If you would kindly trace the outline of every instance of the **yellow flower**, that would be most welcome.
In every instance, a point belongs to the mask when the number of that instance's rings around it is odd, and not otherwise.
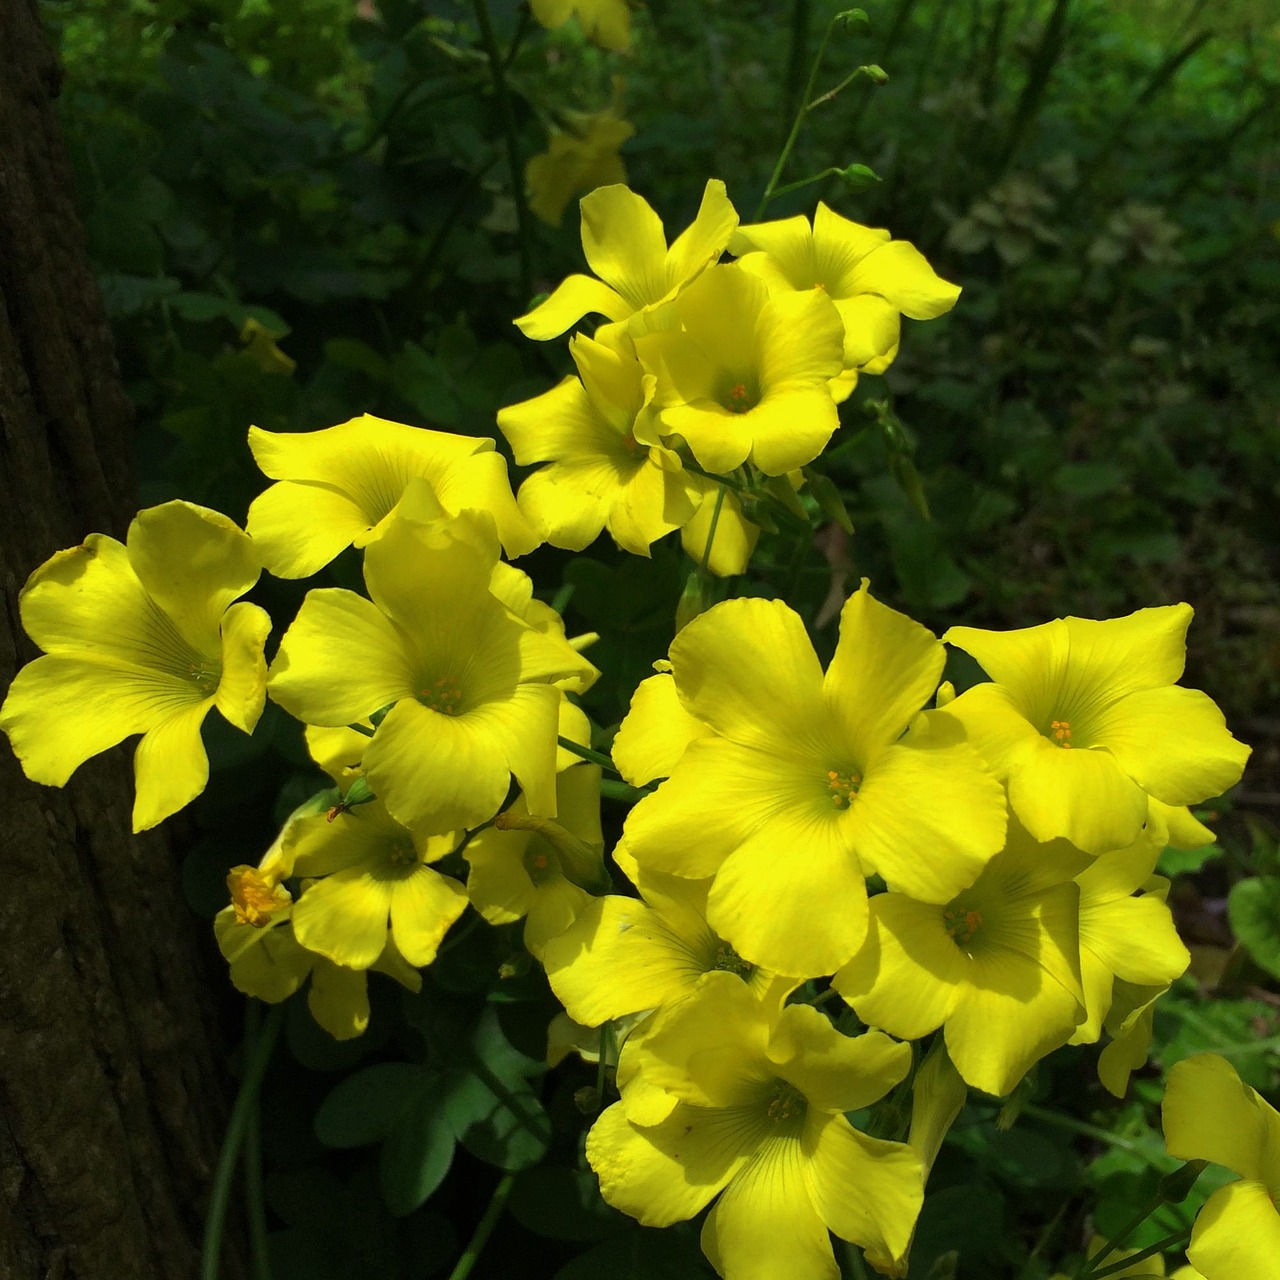
[[[92,534],[80,546],[59,552],[32,574],[18,599],[24,629],[46,653],[19,671],[0,710],[0,723],[30,780],[61,787],[84,761],[134,734],[143,734],[135,755],[134,831],[151,828],[201,794],[208,780],[208,762],[200,735],[202,720],[214,705],[236,727],[251,734],[263,709],[266,672],[263,650],[271,619],[257,605],[233,602],[257,582],[261,566],[251,540],[225,515],[178,500],[139,512],[123,545],[106,535]]]
[[[466,518],[421,525],[401,514],[366,551],[364,573],[371,600],[341,589],[312,590],[285,636],[270,672],[270,696],[303,723],[334,727],[360,722],[389,706],[364,750],[362,765],[370,785],[396,820],[421,837],[479,825],[498,813],[515,773],[536,812],[554,816],[557,724],[562,693],[552,682],[594,670],[562,639],[540,631],[521,620],[489,590],[498,551],[482,526]]]
[[[1185,662],[1185,634],[1193,613],[1190,605],[1143,609],[1123,618],[1099,621],[1069,617],[1038,626],[1002,633],[955,626],[943,638],[974,656],[994,682],[975,686],[947,706],[944,714],[956,717],[1001,779],[1007,779],[1010,804],[1028,830],[1041,842],[1064,836],[1079,849],[1096,854],[1133,845],[1149,815],[1149,797],[1171,806],[1186,806],[1218,794],[1238,781],[1250,749],[1232,738],[1216,705],[1201,691],[1175,687]]]
[[[1185,972],[1191,957],[1177,934],[1172,915],[1164,900],[1169,881],[1153,875],[1163,845],[1145,831],[1133,847],[1101,855],[1075,878],[1080,890],[1080,963],[1087,1015],[1072,1037],[1071,1043],[1091,1043],[1098,1040],[1111,1007],[1113,984],[1117,978],[1136,985],[1166,988]]]
[[[871,924],[864,947],[832,980],[835,987],[865,1022],[906,1039],[917,1039],[943,1025],[948,1054],[965,1082],[997,1097],[1008,1094],[1037,1059],[1068,1041],[1084,1014],[1078,943],[1079,888],[1072,880],[1088,859],[1065,844],[1039,846],[1011,820],[1007,847],[988,863],[974,883],[944,905],[920,902],[895,891],[871,899]]]
[[[549,941],[566,929],[608,880],[603,865],[603,837],[600,825],[600,769],[594,765],[578,764],[559,773],[556,780],[557,822],[532,813],[524,796],[463,848],[470,869],[466,890],[477,911],[492,924],[507,924],[525,918],[524,941],[531,954],[540,959]]]
[[[696,220],[668,248],[662,222],[646,201],[623,185],[608,185],[592,191],[581,201],[583,253],[598,279],[579,274],[570,275],[540,304],[515,322],[525,336],[539,341],[557,337],[588,313],[598,313],[615,322],[637,318],[631,327],[641,331],[647,314],[674,298],[680,290],[720,257],[737,223],[737,215],[727,196],[723,181],[708,180]]]
[[[1111,1038],[1100,1054],[1097,1069],[1100,1082],[1117,1098],[1125,1096],[1130,1075],[1146,1063],[1154,1030],[1154,1004],[1167,990],[1168,986],[1140,986],[1117,979],[1113,984],[1111,1005],[1104,1022],[1104,1029]]]
[[[612,757],[622,777],[633,786],[642,787],[656,779],[669,777],[686,749],[694,740],[715,735],[712,729],[685,709],[670,671],[670,663],[661,663],[665,670],[641,682],[632,697],[628,712],[621,723],[611,746]]]
[[[604,48],[616,51],[624,51],[630,47],[630,16],[626,0],[530,0],[530,7],[535,17],[545,28],[554,29],[566,22],[571,14],[576,14],[585,36]]]
[[[845,219],[819,201],[812,225],[802,216],[739,228],[729,246],[743,268],[764,279],[772,290],[819,290],[833,300],[844,326],[843,365],[851,376],[838,399],[852,391],[857,371],[880,373],[892,362],[899,346],[901,314],[917,320],[933,319],[952,309],[961,289],[939,278],[921,254],[908,242],[891,240],[889,231],[869,228]]]
[[[825,677],[799,616],[780,601],[737,599],[716,605],[683,628],[670,648],[675,689],[686,715],[712,731],[691,741],[687,719],[672,722],[669,736],[680,753],[648,747],[656,768],[670,768],[670,778],[632,810],[626,825],[628,847],[642,867],[694,879],[714,877],[706,913],[712,928],[748,961],[792,977],[830,974],[850,959],[864,939],[867,915],[865,876],[875,870],[893,887],[926,901],[945,904],[970,883],[1003,841],[1005,818],[1002,790],[955,728],[919,711],[936,689],[944,658],[941,644],[925,628],[871,599],[865,582],[842,610],[840,641]],[[661,742],[662,725],[643,726],[634,707],[621,750],[633,777],[650,772],[635,745]],[[662,699],[646,699],[651,711],[661,715]]]
[[[554,546],[581,551],[607,527],[619,547],[647,557],[652,542],[693,519],[695,494],[701,494],[674,453],[659,444],[649,408],[653,379],[646,376],[625,334],[603,343],[581,335],[572,338],[569,348],[581,378],[567,377],[551,391],[498,412],[498,425],[511,444],[519,465],[550,462],[523,482],[518,502],[541,536]]]
[[[733,264],[711,267],[680,293],[671,306],[680,326],[664,328],[636,338],[639,357],[657,376],[655,395],[664,432],[681,436],[702,468],[725,475],[749,460],[771,477],[793,470],[817,458],[838,425],[838,412],[827,383],[841,372],[843,329],[838,311],[821,291],[771,293],[761,280]]]
[[[690,474],[691,490],[697,495],[698,505],[693,517],[681,527],[681,541],[686,554],[700,565],[711,538],[710,553],[707,557],[707,568],[718,576],[730,576],[744,573],[759,536],[760,528],[745,518],[739,497],[730,489],[723,487],[723,500],[718,499],[723,486],[704,477]],[[712,538],[711,524],[718,503],[720,508]]]
[[[570,117],[570,129],[551,131],[547,151],[530,158],[524,171],[530,212],[549,225],[559,227],[566,207],[574,195],[611,183],[624,183],[627,177],[625,165],[618,153],[620,148],[635,132],[634,126],[619,116],[617,106],[594,114],[576,113]]]
[[[702,1228],[702,1249],[725,1280],[836,1280],[839,1274],[828,1232],[870,1248],[893,1262],[894,1274],[905,1275],[905,1255],[924,1192],[919,1158],[905,1145],[870,1138],[854,1129],[843,1114],[873,1103],[903,1078],[910,1066],[910,1048],[873,1031],[852,1039],[838,1034],[823,1015],[809,1006],[761,1002],[731,973],[709,973],[696,994],[660,1013],[643,1046],[641,1074],[677,1098],[672,1111],[655,1125],[641,1125],[630,1119],[621,1102],[606,1110],[588,1134],[586,1153],[607,1202],[652,1227],[690,1219],[719,1196]]]
[[[1198,1213],[1187,1252],[1191,1264],[1208,1280],[1280,1280],[1280,1212],[1276,1211],[1280,1187],[1280,1115],[1250,1086],[1245,1085],[1227,1060],[1215,1054],[1199,1054],[1175,1064],[1170,1072],[1162,1112],[1167,1151],[1180,1160],[1207,1160],[1237,1173],[1241,1179],[1215,1190]]]
[[[347,809],[303,818],[290,833],[295,873],[312,879],[293,908],[293,934],[304,947],[351,969],[369,969],[385,951],[389,936],[408,964],[419,967],[431,964],[445,935],[467,906],[465,887],[429,866],[453,848],[453,836],[418,838],[393,819],[379,799]]]
[[[268,571],[281,578],[310,577],[351,544],[363,548],[380,537],[414,481],[425,482],[414,498],[437,515],[455,515],[464,510],[487,511],[495,522],[506,554],[519,557],[540,543],[517,506],[510,487],[505,459],[494,450],[494,441],[409,426],[367,415],[311,433],[272,433],[251,426],[248,440],[259,468],[275,481],[250,507],[247,527]]]

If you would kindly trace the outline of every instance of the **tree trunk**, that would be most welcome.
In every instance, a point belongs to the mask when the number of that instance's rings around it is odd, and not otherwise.
[[[226,1075],[216,1053],[217,1037],[197,922],[180,897],[176,861],[164,835],[131,836],[132,779],[127,750],[117,750],[84,766],[64,791],[27,783],[7,744],[0,742],[0,794],[4,799],[4,842],[0,849],[0,1277],[11,1280],[190,1280],[195,1271],[203,1208],[225,1118]],[[28,573],[52,554],[96,530],[122,537],[134,509],[130,417],[74,203],[70,168],[52,103],[60,76],[38,22],[34,0],[0,0],[0,590],[0,683],[6,688],[20,664],[36,655],[19,624],[18,593]]]

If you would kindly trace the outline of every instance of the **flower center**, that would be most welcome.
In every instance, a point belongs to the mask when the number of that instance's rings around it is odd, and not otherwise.
[[[535,887],[546,883],[557,875],[559,868],[545,841],[535,836],[526,847],[522,859],[525,870]]]
[[[833,806],[838,809],[847,809],[857,795],[862,779],[861,775],[851,772],[847,774],[832,769],[827,771],[827,783]]]
[[[1048,736],[1061,747],[1065,749],[1072,749],[1072,729],[1069,721],[1054,719],[1051,723]]]
[[[775,1080],[766,1107],[769,1120],[778,1125],[804,1116],[807,1105],[804,1095],[792,1085],[785,1081]]]
[[[222,669],[220,661],[201,657],[188,663],[186,675],[204,697],[212,696],[217,690],[220,683]]]
[[[827,289],[825,283],[821,281],[815,281],[813,287],[815,290],[826,293]]]
[[[983,917],[977,909],[967,908],[961,904],[954,902],[943,909],[944,930],[960,946],[968,945],[975,937],[983,923]]]
[[[231,869],[226,880],[231,896],[237,922],[259,928],[266,926],[276,911],[289,905],[292,900],[288,892],[271,878],[262,874],[257,868],[246,865],[241,865]]]
[[[454,715],[459,712],[462,695],[459,681],[454,676],[443,676],[436,680],[433,685],[422,689],[418,695],[419,701],[429,708],[445,715]]]
[[[718,945],[713,962],[715,970],[721,970],[733,973],[745,979],[750,978],[755,970],[756,966],[742,958],[728,943],[721,941]]]

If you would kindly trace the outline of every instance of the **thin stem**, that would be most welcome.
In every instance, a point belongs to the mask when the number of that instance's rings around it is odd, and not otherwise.
[[[558,746],[578,756],[582,759],[593,763],[619,777],[621,776],[610,758],[603,754],[590,749],[562,736],[558,736]]]
[[[201,1253],[201,1280],[219,1280],[221,1248],[232,1181],[240,1151],[248,1126],[255,1117],[258,1094],[284,1019],[284,1004],[273,1007],[256,1039],[249,1045],[244,1075],[234,1103],[213,1181]]]
[[[703,575],[707,574],[711,552],[726,493],[725,487],[721,485],[718,489],[717,495],[710,522],[707,539],[704,548],[699,567],[699,573]]]
[[[372,738],[375,736],[375,731],[358,723],[350,723],[347,727],[367,737]]]
[[[272,1280],[267,1245],[267,1227],[262,1163],[259,1100],[255,1093],[251,1117],[245,1131],[243,1152],[244,1180],[252,1272],[255,1280]],[[256,1043],[261,1031],[261,1016],[258,1000],[250,999],[246,1005],[246,1044]]]
[[[504,1209],[514,1184],[514,1174],[507,1173],[497,1185],[489,1203],[466,1248],[450,1275],[449,1280],[464,1280],[470,1273]]]
[[[1098,1271],[1093,1271],[1091,1262],[1087,1267],[1084,1275],[1090,1280],[1101,1280],[1105,1277],[1118,1274],[1127,1270],[1136,1264],[1146,1259],[1162,1253],[1186,1241],[1192,1235],[1189,1227],[1167,1236],[1142,1250],[1132,1254]]]
[[[1090,1270],[1099,1265],[1114,1251],[1119,1248],[1148,1217],[1162,1206],[1164,1199],[1163,1194],[1157,1194],[1113,1236],[1108,1238],[1101,1251],[1086,1261],[1086,1267]]]
[[[534,293],[532,251],[534,232],[524,186],[524,175],[515,120],[507,85],[503,59],[496,40],[486,0],[473,0],[473,7],[488,60],[503,130],[511,178],[511,190],[516,209],[519,241],[522,296],[529,299]]]
[[[1157,1167],[1138,1143],[1121,1137],[1099,1127],[1032,1104],[1025,1104],[1021,1110],[1022,1114],[1040,1121],[1121,1149],[1143,1157],[1153,1167]]]

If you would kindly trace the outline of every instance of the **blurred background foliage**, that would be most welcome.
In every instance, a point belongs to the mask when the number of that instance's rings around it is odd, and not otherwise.
[[[787,595],[833,646],[832,602],[868,574],[877,593],[930,625],[1024,626],[1067,613],[1101,617],[1186,598],[1196,606],[1189,681],[1208,690],[1256,752],[1217,847],[1164,858],[1194,971],[1158,1009],[1154,1061],[1119,1107],[1097,1086],[1091,1050],[1062,1050],[1027,1085],[1017,1126],[1000,1127],[994,1102],[970,1105],[934,1174],[911,1275],[1043,1277],[1082,1242],[1086,1213],[1112,1229],[1151,1195],[1166,1161],[1158,1128],[1159,1070],[1204,1047],[1228,1053],[1249,1082],[1267,1087],[1280,1060],[1280,866],[1274,822],[1280,802],[1280,519],[1280,148],[1280,23],[1269,0],[869,0],[867,28],[833,37],[818,84],[828,88],[862,62],[884,66],[888,84],[858,83],[810,115],[786,178],[864,163],[880,178],[855,190],[832,179],[776,201],[768,216],[810,211],[818,195],[845,215],[912,241],[965,293],[951,316],[905,329],[901,355],[883,378],[864,378],[820,467],[838,485],[856,532],[766,533],[743,592]],[[497,408],[543,391],[570,368],[563,345],[524,342],[510,320],[581,262],[574,206],[522,248],[488,61],[469,5],[425,0],[43,0],[43,13],[66,70],[61,106],[90,243],[135,405],[142,505],[181,495],[241,519],[261,484],[245,445],[246,429],[317,430],[364,412],[463,433],[494,436]],[[691,1230],[644,1233],[604,1207],[581,1169],[579,1096],[597,1083],[595,1067],[569,1065],[535,1088],[552,1000],[509,932],[475,929],[447,952],[415,1002],[378,987],[372,1031],[354,1045],[327,1043],[295,1000],[263,1108],[275,1276],[396,1278],[449,1272],[501,1169],[519,1169],[507,1215],[474,1276],[709,1275]],[[548,131],[615,104],[637,130],[621,151],[632,183],[676,230],[692,216],[707,177],[720,176],[749,221],[788,126],[808,59],[838,4],[661,0],[634,10],[630,53],[594,49],[574,22],[546,33],[515,0],[492,0],[525,159],[546,149]],[[607,673],[587,703],[606,740],[637,682],[666,648],[687,564],[667,545],[646,565],[601,542],[578,558],[546,548],[523,562],[547,596],[569,594],[569,629],[602,633],[592,659]],[[292,724],[270,712],[252,743],[209,729],[216,775],[190,824],[189,897],[209,915],[225,902],[225,868],[258,857],[279,817],[319,784]],[[537,1126],[443,1141],[418,1077],[357,1083],[442,1034],[537,1108]],[[258,593],[283,628],[302,594],[296,584],[264,583]],[[484,992],[492,1018],[474,1026],[440,1012]],[[344,559],[325,580],[358,586],[358,561]],[[1157,1217],[1138,1245],[1177,1226]]]

